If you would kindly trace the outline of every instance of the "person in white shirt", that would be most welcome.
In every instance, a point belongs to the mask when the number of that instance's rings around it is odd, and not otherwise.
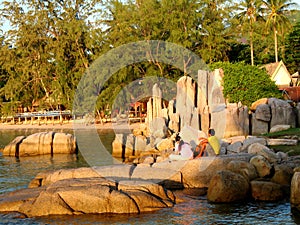
[[[174,153],[169,156],[169,159],[172,160],[186,160],[193,159],[194,154],[192,150],[191,145],[187,143],[182,140],[181,139],[179,135],[177,135],[175,139],[175,148]]]

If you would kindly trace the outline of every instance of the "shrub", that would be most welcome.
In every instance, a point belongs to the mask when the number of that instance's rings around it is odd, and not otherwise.
[[[234,64],[227,62],[219,62],[211,65],[210,66],[211,69],[215,69],[222,68],[224,72],[223,83],[223,94],[225,98],[229,100],[230,103],[236,103],[240,102],[244,105],[250,106],[254,102],[259,99],[264,98],[271,98],[269,97],[281,98],[281,94],[274,82],[270,78],[266,71],[255,66],[247,65],[244,63],[234,63]]]

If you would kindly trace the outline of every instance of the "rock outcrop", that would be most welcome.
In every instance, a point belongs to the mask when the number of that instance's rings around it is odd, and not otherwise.
[[[224,171],[220,171],[214,176],[212,178],[209,185],[207,195],[207,199],[212,202],[221,203],[243,201],[247,199],[249,192],[249,183],[247,179],[241,175],[237,173],[234,173],[230,171],[222,170]]]
[[[13,140],[4,148],[3,153],[4,156],[12,156],[19,157],[30,156],[50,154],[72,154],[77,152],[76,140],[74,136],[70,134],[65,133],[47,132],[41,132],[30,135],[26,137],[23,136],[17,137]]]
[[[28,217],[55,215],[74,215],[92,213],[136,213],[147,212],[173,206],[175,202],[175,197],[172,192],[165,189],[159,185],[151,182],[130,180],[121,181],[117,183],[100,177],[93,177],[89,178],[65,179],[54,182],[47,186],[30,189],[19,190],[9,194],[8,196],[0,196],[0,212],[18,212],[23,214]]]
[[[281,185],[272,182],[262,181],[251,181],[251,192],[253,199],[261,201],[278,201],[283,199],[284,197],[283,191],[282,190]]]
[[[300,172],[295,172],[292,179],[291,186],[291,193],[290,197],[291,207],[293,210],[297,210],[299,214],[300,210]]]

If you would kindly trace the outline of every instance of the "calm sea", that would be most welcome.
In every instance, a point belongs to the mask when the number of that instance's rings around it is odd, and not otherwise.
[[[91,215],[69,216],[57,216],[34,218],[22,218],[17,214],[0,214],[0,224],[86,224],[185,224],[257,224],[300,224],[300,217],[291,213],[290,204],[287,202],[272,203],[250,202],[243,204],[212,204],[207,202],[205,196],[199,196],[192,192],[187,190],[185,191],[177,191],[177,195],[181,197],[184,201],[177,204],[172,208],[163,209],[156,212],[133,215]],[[90,160],[86,160],[89,156],[80,153],[76,156],[66,155],[29,157],[17,159],[13,157],[3,157],[0,152],[0,194],[27,187],[30,180],[36,176],[38,172],[66,168],[76,168],[91,165]],[[111,151],[111,144],[114,138],[114,130],[103,130],[98,132],[101,142],[107,151],[101,159],[96,161],[101,164],[114,163],[116,161],[107,158]],[[2,148],[17,136],[39,132],[39,130],[0,130],[0,148]],[[79,134],[82,140],[87,140],[83,145],[93,148],[94,140],[88,130]],[[73,133],[73,130],[63,130],[63,132]]]

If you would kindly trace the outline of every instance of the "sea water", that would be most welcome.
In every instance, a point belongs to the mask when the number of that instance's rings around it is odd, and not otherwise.
[[[53,216],[30,218],[25,218],[18,213],[0,214],[0,224],[85,224],[183,224],[265,224],[300,224],[300,218],[291,212],[290,203],[287,201],[272,203],[256,202],[254,201],[241,204],[212,204],[207,201],[205,196],[194,195],[196,193],[185,190],[183,191],[176,191],[175,195],[180,197],[181,201],[172,208],[167,208],[150,213],[132,214],[104,214],[96,215],[90,214],[86,215],[66,216]],[[18,159],[13,157],[4,157],[0,154],[0,194],[27,187],[28,183],[40,172],[65,168],[75,168],[89,166],[80,152],[78,155],[64,155],[24,157]],[[27,135],[37,132],[37,130],[16,131],[14,130],[0,130],[0,148],[2,148],[12,140],[15,136],[22,135]],[[102,142],[106,147],[108,152],[111,153],[111,144],[114,138],[114,132],[111,130],[107,131],[99,131],[99,136]],[[87,137],[90,134],[86,133]],[[73,131],[66,131],[71,133]],[[93,143],[86,143],[90,145]]]

